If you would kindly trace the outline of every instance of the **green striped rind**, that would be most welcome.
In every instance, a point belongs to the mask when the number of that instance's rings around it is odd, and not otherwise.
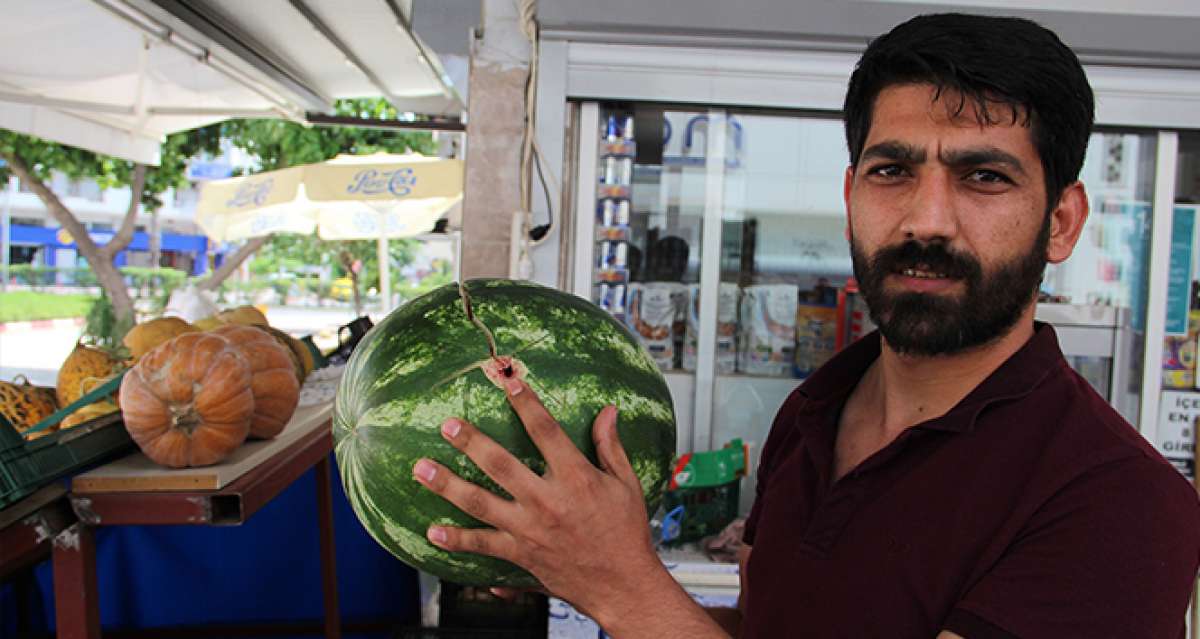
[[[486,338],[466,317],[456,283],[435,290],[394,311],[359,343],[344,372],[335,401],[333,428],[336,455],[346,495],[364,526],[379,543],[405,562],[445,580],[463,584],[533,586],[537,580],[512,564],[491,557],[442,551],[426,541],[424,533],[432,523],[470,527],[484,526],[412,479],[412,466],[421,457],[433,458],[464,478],[504,495],[495,483],[439,435],[440,424],[448,417],[465,418],[540,473],[545,464],[502,392],[475,365],[490,356]],[[623,326],[585,299],[528,282],[480,279],[465,282],[476,316],[493,332],[499,355],[513,355],[527,366],[529,383],[577,446],[595,463],[591,424],[603,405],[617,404],[620,440],[641,480],[649,512],[653,512],[664,488],[675,449],[675,423],[670,393],[655,363]]]

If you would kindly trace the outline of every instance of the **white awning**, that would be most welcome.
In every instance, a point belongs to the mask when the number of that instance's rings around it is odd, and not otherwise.
[[[360,0],[348,3],[324,0],[5,0],[2,8],[7,31],[0,43],[0,127],[148,164],[157,164],[159,143],[164,135],[234,117],[284,117],[301,121],[309,114],[331,115],[335,98],[384,97],[400,111],[457,120],[465,109],[457,91],[435,56],[411,30],[405,2],[394,0]]]

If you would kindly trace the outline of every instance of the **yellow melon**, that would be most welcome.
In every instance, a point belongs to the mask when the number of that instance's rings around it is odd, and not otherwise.
[[[218,318],[226,323],[244,325],[269,326],[266,316],[257,307],[249,305],[245,305],[224,311],[218,314]]]
[[[22,378],[11,382],[0,381],[0,414],[21,434],[57,410],[54,390],[35,386]],[[53,432],[54,428],[50,428],[28,437],[32,439]]]
[[[129,350],[135,361],[161,344],[183,333],[197,331],[197,328],[181,318],[173,317],[164,317],[137,324],[127,333],[123,340],[124,344]]]
[[[68,429],[93,420],[99,417],[113,413],[119,410],[116,404],[110,401],[98,401],[83,407],[77,410],[63,419],[59,427],[60,430]]]
[[[104,350],[77,343],[74,349],[63,363],[58,373],[56,387],[56,397],[59,407],[65,407],[76,400],[96,385],[96,380],[107,378],[119,369],[120,363]]]
[[[194,327],[201,331],[209,331],[225,324],[217,315],[209,316],[192,322]]]
[[[310,371],[312,367],[306,365],[301,353],[303,345],[288,334],[276,328],[267,326],[268,327],[258,327],[267,332],[281,345],[285,348],[290,359],[293,364],[295,374],[299,383],[302,384]]]

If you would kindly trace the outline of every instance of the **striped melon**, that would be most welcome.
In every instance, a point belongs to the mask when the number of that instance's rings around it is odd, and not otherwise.
[[[621,324],[584,299],[532,283],[498,279],[479,279],[438,288],[394,311],[359,343],[342,376],[334,406],[333,433],[340,475],[349,501],[366,530],[382,545],[406,563],[448,581],[462,584],[532,586],[537,580],[514,565],[492,557],[444,551],[426,541],[425,532],[431,524],[471,527],[484,526],[412,479],[412,466],[421,457],[433,458],[466,479],[503,495],[503,491],[467,458],[439,436],[440,423],[455,415],[471,422],[541,474],[546,465],[499,387],[483,371],[508,364],[529,383],[577,446],[596,464],[590,425],[604,404],[618,405],[620,439],[642,483],[648,511],[653,513],[665,485],[675,447],[674,415],[668,387],[654,362]]]

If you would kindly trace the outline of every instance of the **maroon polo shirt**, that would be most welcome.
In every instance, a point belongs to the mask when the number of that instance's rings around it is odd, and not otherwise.
[[[762,452],[756,498],[744,535],[751,547],[742,637],[893,637],[932,638],[945,628],[971,639],[994,637],[1183,637],[1185,612],[1200,559],[1200,502],[1192,486],[1067,365],[1051,326],[1039,324],[1032,339],[945,415],[913,426],[837,482],[831,482],[838,417],[848,394],[880,352],[879,335],[870,335],[843,351],[796,390],[780,409]]]

